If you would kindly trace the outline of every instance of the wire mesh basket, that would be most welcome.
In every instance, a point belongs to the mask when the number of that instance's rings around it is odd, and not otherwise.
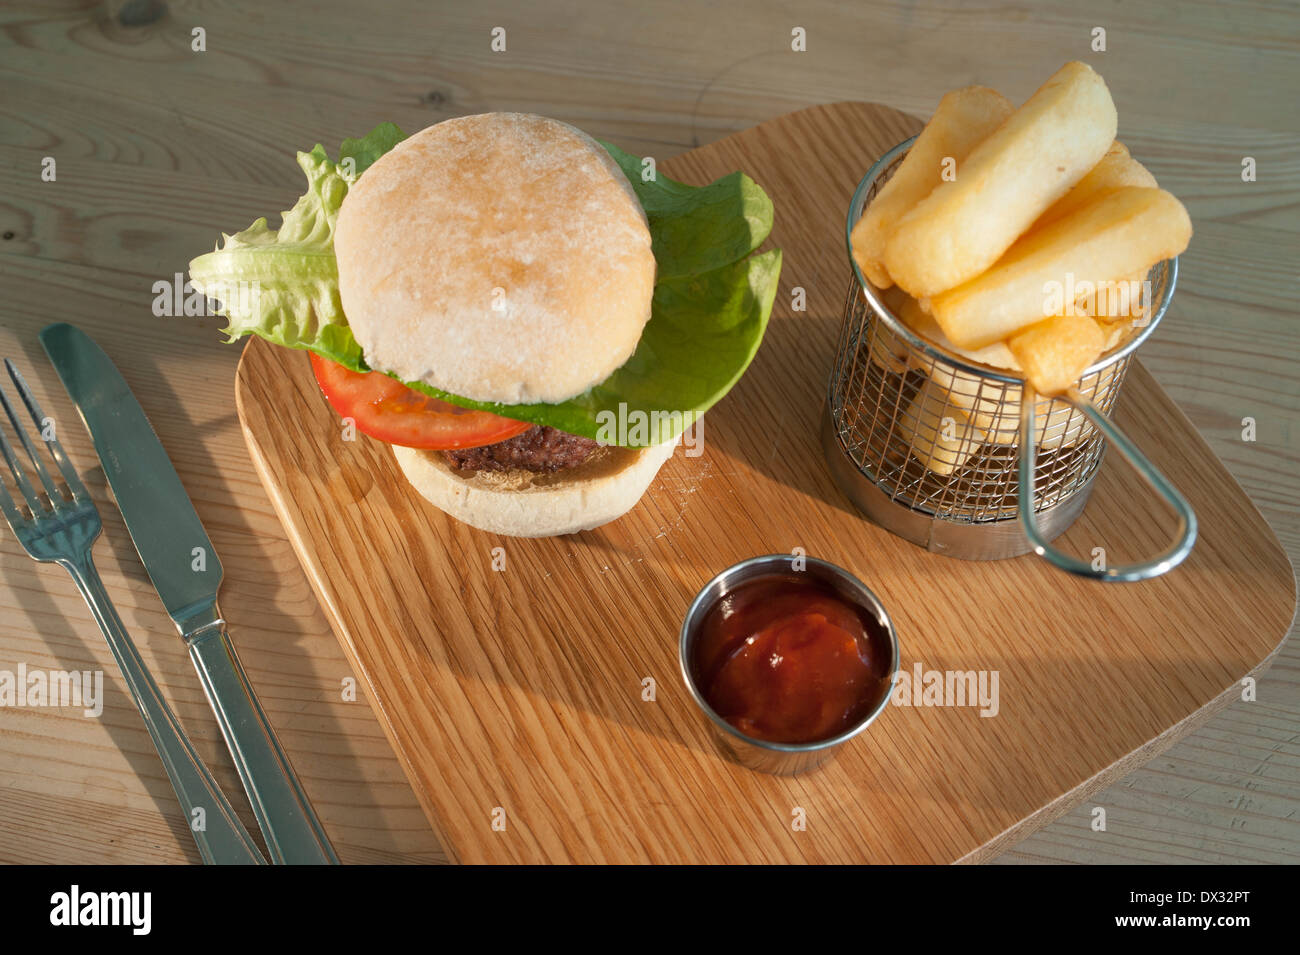
[[[868,516],[897,534],[934,551],[968,559],[998,559],[1035,551],[1067,571],[1108,580],[1135,580],[1162,574],[1185,558],[1195,539],[1195,517],[1185,500],[1109,420],[1132,355],[1164,316],[1176,284],[1177,259],[1159,263],[1148,274],[1140,318],[1114,323],[1109,349],[1064,395],[1039,397],[1007,361],[986,365],[923,337],[890,307],[895,292],[882,292],[865,279],[854,260],[850,249],[851,278],[828,393],[822,434],[827,458],[838,483]],[[1115,445],[1179,516],[1177,540],[1164,554],[1138,564],[1097,569],[1049,546],[1082,512],[1108,443]],[[851,201],[845,238],[910,148],[910,139],[886,153],[863,178]],[[997,346],[977,353],[976,357],[997,358]]]

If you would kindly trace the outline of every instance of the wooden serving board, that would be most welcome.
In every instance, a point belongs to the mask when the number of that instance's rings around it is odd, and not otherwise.
[[[1119,403],[1118,421],[1191,501],[1200,519],[1200,540],[1186,564],[1160,580],[1109,586],[1068,577],[1033,556],[993,563],[962,562],[927,553],[861,519],[832,482],[818,445],[818,424],[848,277],[842,226],[850,194],[873,158],[919,128],[917,120],[876,104],[844,103],[796,112],[661,164],[673,177],[700,184],[739,167],[764,186],[777,204],[771,244],[786,250],[782,288],[765,342],[744,380],[705,418],[703,456],[673,456],[636,509],[614,524],[571,537],[528,541],[490,536],[444,516],[406,485],[386,445],[363,438],[349,442],[315,386],[305,355],[253,341],[244,353],[237,380],[237,404],[254,461],[311,581],[442,843],[462,862],[924,862],[979,861],[1044,823],[1159,751],[1239,694],[1242,677],[1262,671],[1288,630],[1294,607],[1293,575],[1286,557],[1258,512],[1174,404],[1136,362]],[[677,672],[677,633],[687,606],[705,580],[736,560],[797,547],[851,569],[884,600],[897,624],[904,671],[998,671],[999,709],[987,719],[975,707],[889,706],[871,729],[813,774],[785,779],[753,773],[721,759]],[[1117,455],[1102,467],[1089,508],[1060,542],[1077,554],[1104,545],[1111,562],[1131,560],[1162,547],[1173,523]],[[806,289],[807,311],[791,311],[793,288]],[[645,679],[655,680],[654,700],[642,698]]]

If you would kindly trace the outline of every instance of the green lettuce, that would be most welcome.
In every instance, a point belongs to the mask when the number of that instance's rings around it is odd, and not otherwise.
[[[758,185],[738,171],[700,188],[653,173],[651,164],[602,142],[627,177],[647,215],[657,267],[651,317],[631,358],[601,383],[575,398],[552,404],[505,404],[475,401],[416,382],[405,382],[411,388],[452,403],[617,444],[643,446],[672,439],[725,394],[743,373],[760,345],[776,294],[781,263],[780,250],[752,254],[771,232],[773,203]],[[331,161],[321,145],[297,156],[309,188],[273,231],[262,217],[241,233],[223,236],[223,245],[189,263],[192,286],[222,303],[217,311],[229,320],[225,331],[231,342],[253,333],[281,346],[310,350],[357,372],[370,370],[347,324],[339,297],[333,238],[337,216],[351,182],[405,136],[395,125],[383,124],[362,138],[343,141],[338,162]]]

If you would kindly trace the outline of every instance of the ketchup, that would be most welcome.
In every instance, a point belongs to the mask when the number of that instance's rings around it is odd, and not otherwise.
[[[888,691],[891,650],[886,631],[868,611],[839,595],[831,585],[795,572],[761,577],[742,583],[718,600],[706,613],[694,642],[693,667],[697,688],[715,712],[742,733],[768,742],[807,743],[830,739],[864,719]]]

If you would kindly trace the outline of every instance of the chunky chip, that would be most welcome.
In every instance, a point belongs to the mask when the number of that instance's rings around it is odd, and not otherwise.
[[[1013,110],[1011,103],[996,90],[975,86],[949,92],[940,101],[933,115],[889,180],[879,190],[852,232],[851,243],[854,257],[867,279],[882,290],[894,284],[883,263],[886,240],[898,219],[934,190],[943,180],[942,176],[947,163],[961,164],[974,147],[1004,122]]]
[[[948,338],[962,347],[975,348],[987,345],[1054,315],[1070,313],[1089,288],[1146,270],[1160,261],[1180,254],[1187,246],[1192,230],[1187,211],[1177,199],[1163,190],[1139,187],[1124,187],[1101,196],[1083,208],[1022,238],[993,268],[969,282],[930,300],[931,309]]]
[[[1084,63],[1068,63],[969,154],[953,181],[943,182],[903,217],[887,241],[884,264],[893,280],[917,298],[931,297],[971,280],[990,267],[1053,203],[1062,197],[1100,161],[1115,138],[1117,113],[1103,79]]]

